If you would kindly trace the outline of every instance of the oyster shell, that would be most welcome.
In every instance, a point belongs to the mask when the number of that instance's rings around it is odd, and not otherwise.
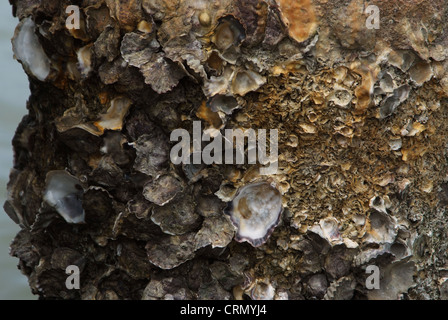
[[[397,232],[395,224],[392,218],[386,214],[379,212],[371,212],[368,219],[367,225],[368,229],[365,235],[365,242],[384,243],[389,243],[393,242],[396,236]]]
[[[111,14],[119,23],[121,27],[128,31],[133,30],[138,23],[138,22],[142,20],[142,1],[140,0],[121,1],[117,0],[105,0],[106,3],[110,10]]]
[[[311,231],[317,234],[322,238],[327,240],[332,246],[334,245],[341,244],[343,241],[342,237],[339,231],[339,222],[335,218],[329,217],[319,221],[319,225],[316,225],[309,229]]]
[[[79,180],[65,171],[60,170],[58,171],[52,171],[47,174],[46,183],[46,187],[43,198],[50,205],[69,223],[85,223],[85,213],[82,204],[82,196],[84,192]]]
[[[223,17],[220,22],[214,31],[211,40],[215,45],[221,53],[226,54],[224,53],[232,47],[238,47],[241,42],[245,39],[245,31],[242,25],[236,19],[231,16]]]
[[[328,287],[328,282],[326,277],[325,274],[315,274],[309,278],[306,284],[306,290],[309,295],[322,299],[326,292]]]
[[[212,111],[216,112],[220,111],[223,112],[228,115],[232,114],[233,111],[239,107],[240,107],[237,101],[233,96],[221,95],[216,95],[211,98],[209,102],[210,107]]]
[[[195,234],[193,233],[188,233],[180,236],[169,236],[165,238],[162,238],[157,241],[149,241],[146,246],[147,253],[149,261],[156,266],[162,269],[172,269],[193,258],[196,249],[194,240]]]
[[[402,293],[407,292],[410,287],[414,284],[415,263],[412,261],[407,261],[405,260],[396,262],[388,266],[382,273],[380,285],[380,289],[376,290],[369,290],[368,295],[369,299],[374,300],[397,300]]]
[[[25,69],[26,69],[39,80],[45,81],[49,75],[51,70],[51,65],[50,60],[43,49],[43,48],[35,31],[36,26],[32,18],[33,17],[28,17],[19,24],[16,30],[15,35],[12,41],[15,58],[21,61]]]
[[[317,27],[317,22],[315,14],[315,10],[313,4],[311,0],[276,0],[277,4],[278,3],[281,14],[282,19],[285,24],[288,28],[289,34],[293,39],[299,42],[302,42],[306,40],[316,31]]]
[[[213,248],[224,248],[232,241],[234,234],[234,229],[228,217],[221,214],[220,216],[214,216],[204,219],[201,229],[197,233],[195,239],[195,245],[197,249],[205,247],[210,245]]]
[[[140,135],[134,143],[130,144],[136,149],[137,157],[134,163],[134,168],[139,171],[155,178],[157,178],[165,172],[169,158],[169,141],[165,134],[160,129],[154,125],[150,133]]]
[[[249,92],[257,90],[260,87],[266,82],[266,79],[255,72],[250,70],[244,70],[242,71],[238,71],[235,75],[232,81],[231,88],[232,93],[242,96],[246,95]]]
[[[94,124],[102,133],[105,130],[121,130],[123,125],[123,120],[132,104],[131,100],[125,97],[117,97],[111,101],[111,105],[106,114],[102,115],[99,121]]]
[[[151,85],[153,90],[160,94],[165,93],[172,90],[179,82],[185,75],[184,71],[176,64],[162,55],[158,54],[159,55],[154,55],[152,59],[146,64],[142,66],[141,71],[145,78],[145,83]]]
[[[411,67],[409,71],[410,77],[413,82],[418,86],[420,86],[431,79],[433,75],[433,71],[431,66],[432,65],[423,61],[420,61]]]
[[[160,300],[158,299],[167,300],[189,300],[193,298],[192,294],[185,283],[183,283],[176,278],[167,278],[157,279],[151,279],[151,280],[143,291],[142,300]]]
[[[282,198],[280,192],[270,184],[266,182],[260,182],[243,186],[237,193],[232,202],[230,202],[224,212],[229,215],[231,220],[237,231],[235,239],[240,242],[246,241],[255,247],[259,246],[266,242],[272,232],[279,222],[283,211],[282,202]]]
[[[177,194],[183,190],[183,186],[182,182],[178,179],[171,175],[164,175],[147,183],[144,188],[143,193],[144,197],[148,200],[160,206],[162,206],[174,199]]]
[[[356,285],[356,281],[350,276],[346,277],[343,277],[335,281],[330,284],[324,297],[324,300],[348,300],[353,297],[354,291]]]
[[[407,85],[403,85],[393,91],[393,94],[383,101],[383,102],[380,108],[380,119],[383,119],[393,114],[399,105],[406,101],[408,99],[409,93],[411,88]]]
[[[184,197],[172,201],[168,204],[162,207],[154,207],[151,219],[155,224],[159,225],[164,233],[172,235],[181,235],[198,227],[200,223],[200,217],[195,211],[194,199],[190,197]]]
[[[80,48],[77,52],[78,64],[81,74],[84,78],[88,77],[88,76],[93,69],[92,66],[92,46],[91,44]]]
[[[253,284],[250,285],[248,289],[246,289],[246,292],[252,300],[273,300],[275,296],[276,291],[274,286],[272,285],[268,279],[256,279]]]
[[[83,121],[83,107],[74,107],[69,109],[64,112],[63,116],[57,119],[56,126],[59,132],[66,133],[78,128],[84,130],[90,134],[96,136],[102,136],[106,130],[110,130],[121,131],[124,119],[132,105],[132,101],[128,98],[123,96],[115,97],[110,103],[110,106],[105,113],[99,115],[98,121],[86,122]],[[88,149],[88,146],[84,147]]]

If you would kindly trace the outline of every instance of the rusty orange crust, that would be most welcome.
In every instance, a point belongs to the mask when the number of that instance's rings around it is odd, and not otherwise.
[[[317,23],[315,11],[314,7],[311,0],[277,0],[278,5],[279,5],[283,22],[288,26],[289,35],[295,40],[299,42],[302,42],[306,40],[316,31],[317,27]]]
[[[374,68],[370,66],[361,64],[357,62],[351,65],[351,69],[362,77],[362,83],[355,89],[354,93],[357,98],[357,101],[354,113],[358,115],[364,113],[371,103],[371,96],[373,92],[373,88],[379,71],[378,68]]]

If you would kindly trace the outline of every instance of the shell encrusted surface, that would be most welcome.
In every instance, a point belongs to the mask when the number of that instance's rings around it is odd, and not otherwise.
[[[5,211],[21,228],[11,245],[11,255],[19,259],[19,268],[28,278],[32,292],[44,299],[432,299],[448,297],[448,161],[448,4],[446,0],[349,0],[131,0],[66,1],[9,0],[19,21],[12,43],[14,54],[29,77],[31,93],[27,103],[28,114],[23,118],[13,139],[14,165],[10,175]],[[81,290],[68,290],[64,285],[67,265],[78,265],[82,276]],[[370,290],[366,284],[372,265],[380,271],[380,289]],[[79,29],[66,26],[77,16],[66,12],[68,4],[79,7]]]

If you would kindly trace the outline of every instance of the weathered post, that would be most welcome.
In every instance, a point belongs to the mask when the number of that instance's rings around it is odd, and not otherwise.
[[[18,257],[20,270],[28,276],[31,290],[42,298],[92,299],[448,299],[447,264],[448,144],[448,6],[445,0],[420,1],[264,0],[183,1],[169,0],[96,1],[10,0],[20,21],[12,41],[14,53],[29,76],[31,95],[27,105],[29,112],[18,127],[13,143],[15,158],[5,210],[22,229],[12,243],[11,255]],[[244,146],[227,133],[250,132]]]

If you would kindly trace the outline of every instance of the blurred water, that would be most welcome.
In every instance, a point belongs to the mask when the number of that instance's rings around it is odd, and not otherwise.
[[[27,78],[20,64],[14,60],[10,40],[14,34],[14,30],[18,20],[12,16],[12,10],[8,1],[0,1],[0,299],[37,299],[31,293],[25,276],[17,269],[18,259],[9,256],[9,246],[16,233],[19,231],[19,227],[9,218],[3,210],[3,204],[5,200],[7,183],[10,169],[12,165],[13,156],[11,142],[13,136],[16,128],[24,114],[26,114],[26,102],[29,96],[29,88]]]

